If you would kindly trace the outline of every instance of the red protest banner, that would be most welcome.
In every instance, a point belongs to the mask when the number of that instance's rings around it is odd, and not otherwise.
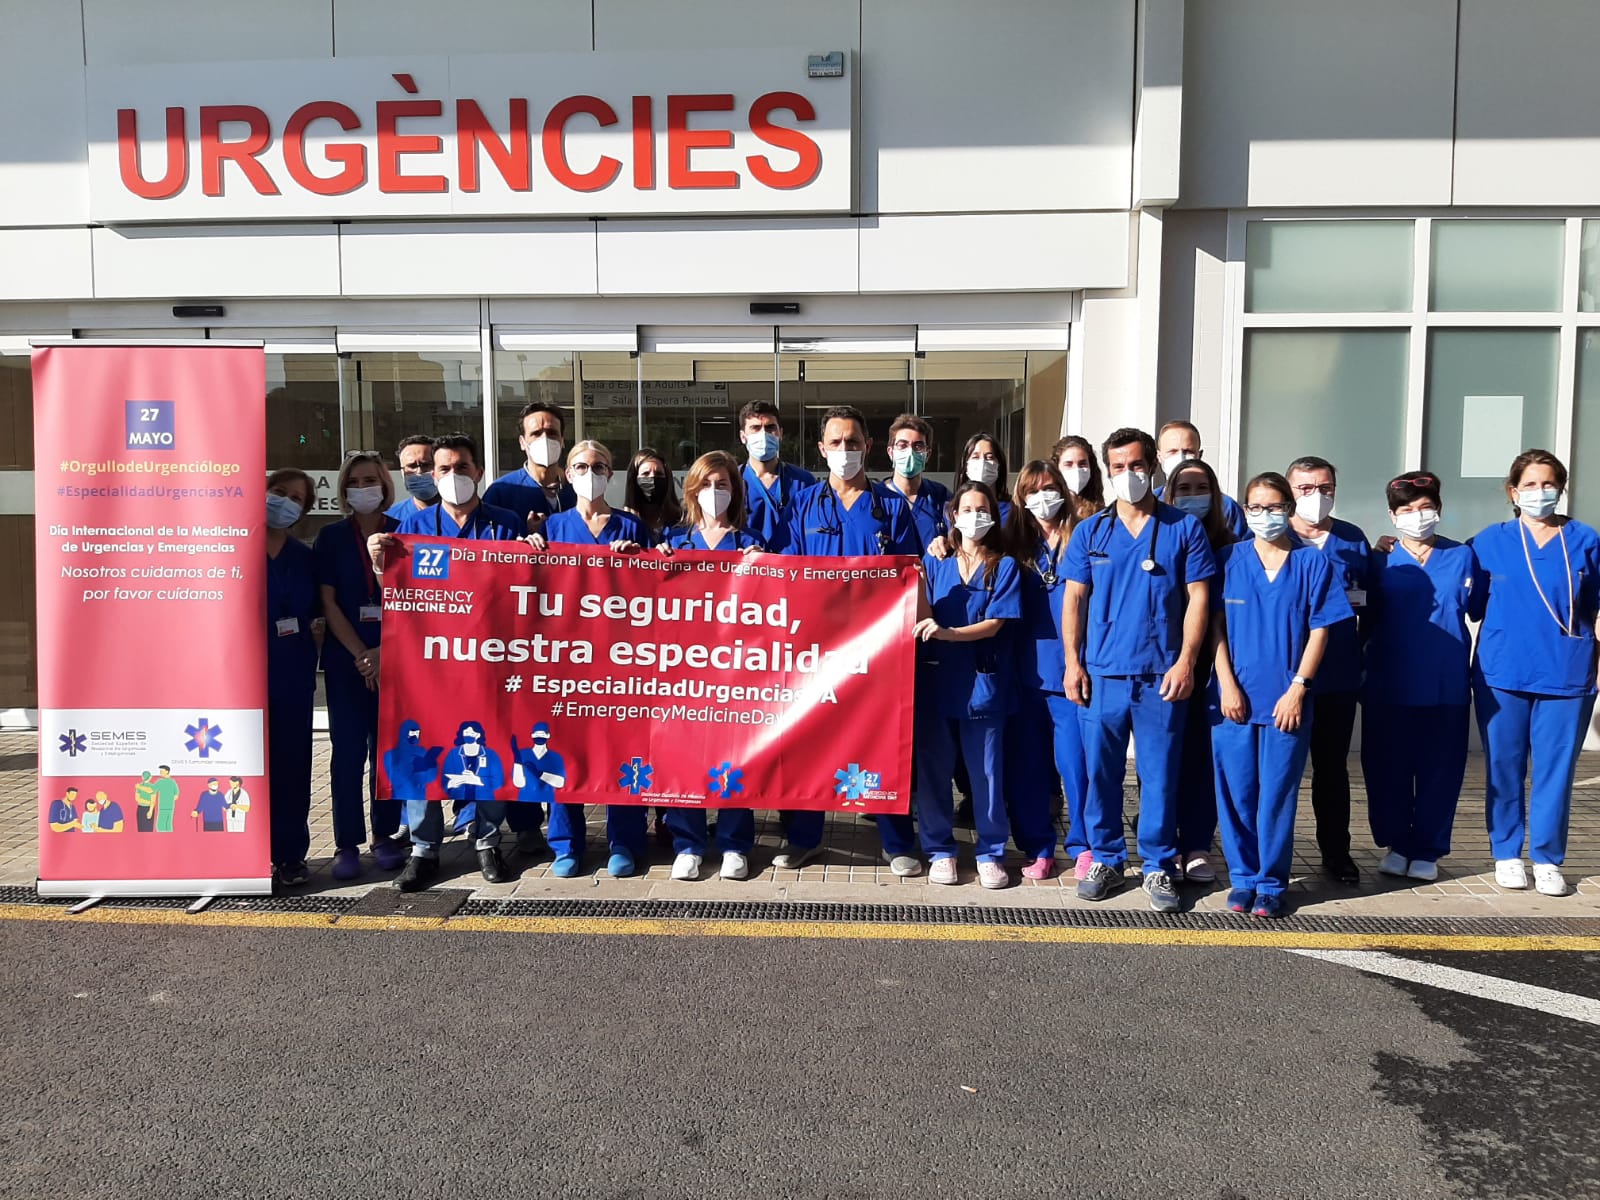
[[[912,559],[875,557],[830,559],[697,552],[626,554],[561,545],[539,553],[522,544],[404,538],[408,551],[386,562],[380,724],[381,794],[404,799],[486,798],[532,800],[540,774],[563,778],[562,802],[905,813],[910,799],[914,625],[919,577]],[[531,737],[539,724],[549,729],[548,745],[535,752]]]

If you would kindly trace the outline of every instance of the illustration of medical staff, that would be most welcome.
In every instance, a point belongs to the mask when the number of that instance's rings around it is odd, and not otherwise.
[[[76,832],[81,830],[81,819],[77,810],[78,788],[70,787],[65,790],[63,798],[52,802],[49,814],[49,822],[51,830],[57,833]]]
[[[173,833],[175,814],[180,791],[179,784],[171,775],[171,767],[163,764],[158,767],[159,777],[155,782],[157,797],[157,807],[155,832]]]
[[[220,791],[218,778],[213,777],[208,780],[206,789],[201,794],[191,815],[201,821],[201,830],[205,832],[220,832],[225,830],[227,811],[227,803],[225,795]]]
[[[134,790],[136,806],[136,829],[141,832],[150,832],[155,830],[158,793],[156,785],[153,781],[151,772],[145,770],[139,783],[135,784]]]
[[[94,799],[88,807],[92,808],[95,818],[95,828],[91,831],[101,833],[120,833],[124,831],[125,819],[123,811],[117,802],[109,799],[105,791],[97,791]],[[84,831],[91,832],[89,825],[85,822]]]
[[[239,776],[231,776],[229,780],[230,786],[225,793],[226,801],[226,832],[243,833],[246,827],[246,816],[251,806],[251,799],[248,791],[243,788],[242,781]]]

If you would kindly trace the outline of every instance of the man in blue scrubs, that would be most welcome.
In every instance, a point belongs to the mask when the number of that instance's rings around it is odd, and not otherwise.
[[[902,414],[895,419],[889,430],[890,454],[895,473],[885,483],[905,497],[910,506],[921,549],[926,552],[932,542],[947,535],[949,531],[948,507],[951,493],[942,483],[923,477],[933,443],[933,429],[925,419],[911,414]]]
[[[770,552],[784,553],[789,521],[797,495],[817,481],[810,473],[797,465],[783,462],[779,456],[783,433],[777,408],[769,401],[755,400],[745,404],[739,412],[740,438],[745,447],[748,459],[741,474],[746,488],[747,528],[758,536]]]
[[[52,831],[58,833],[81,831],[81,820],[76,803],[79,790],[75,787],[70,787],[65,790],[64,797],[51,803],[48,820]]]
[[[410,512],[425,509],[437,501],[438,493],[432,475],[433,437],[415,433],[402,440],[397,450],[397,458],[405,483],[406,495],[398,499],[387,511],[387,515],[398,521],[403,519]]]
[[[900,494],[868,477],[864,466],[872,446],[863,415],[853,407],[838,406],[822,413],[819,447],[829,465],[829,475],[794,498],[786,533],[784,554],[818,556],[921,555],[910,507]],[[787,846],[773,861],[778,869],[797,869],[819,855],[826,814],[819,811],[785,813]],[[876,816],[884,856],[896,875],[909,876],[921,873],[912,818],[909,814]]]
[[[564,473],[564,415],[552,404],[536,401],[525,406],[519,416],[519,444],[528,459],[523,466],[503,476],[489,487],[484,496],[486,504],[515,512],[523,522],[525,533],[537,532],[548,515],[573,508],[577,498]]]
[[[1181,906],[1169,872],[1176,859],[1176,802],[1186,709],[1208,621],[1208,581],[1217,569],[1204,532],[1196,518],[1156,499],[1149,486],[1156,463],[1156,441],[1140,429],[1120,428],[1101,447],[1114,504],[1078,524],[1061,567],[1068,584],[1062,611],[1065,694],[1079,706],[1089,783],[1084,815],[1093,862],[1077,890],[1081,899],[1102,900],[1123,884],[1127,852],[1123,823],[1123,785],[1130,732],[1136,741],[1141,796],[1138,832],[1144,887],[1156,912],[1176,912]]]
[[[1196,426],[1186,420],[1169,421],[1157,431],[1157,453],[1164,481],[1182,461],[1203,459],[1203,450],[1200,435]],[[1225,522],[1236,540],[1248,536],[1248,528],[1242,508],[1232,497],[1222,495]],[[1157,499],[1164,499],[1165,483],[1154,491]]]

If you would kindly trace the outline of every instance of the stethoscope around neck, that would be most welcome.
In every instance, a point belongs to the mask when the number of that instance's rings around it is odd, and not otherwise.
[[[1109,558],[1109,545],[1115,531],[1117,519],[1117,502],[1113,501],[1097,517],[1096,538],[1100,539],[1098,546],[1090,551],[1092,557]],[[1157,540],[1160,524],[1157,513],[1153,511],[1149,514],[1150,530],[1150,541],[1146,557],[1138,564],[1145,573],[1154,573],[1157,563],[1156,558]]]
[[[867,480],[866,491],[870,498],[870,516],[880,527],[876,534],[878,548],[877,553],[882,554],[887,551],[888,537],[883,527],[888,523],[887,511],[872,481]],[[837,493],[828,480],[824,480],[823,485],[825,492],[824,507],[832,505],[832,524],[816,528],[814,532],[830,536],[843,535],[843,513]]]

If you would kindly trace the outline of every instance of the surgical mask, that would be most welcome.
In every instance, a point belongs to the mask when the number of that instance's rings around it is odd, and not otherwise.
[[[967,461],[966,470],[966,475],[969,480],[992,485],[996,482],[999,476],[999,465],[996,461],[980,458],[972,458]]]
[[[408,492],[412,497],[427,502],[433,501],[439,494],[437,486],[431,474],[425,474],[405,475],[405,485]]]
[[[286,529],[297,523],[303,514],[303,507],[293,499],[270,492],[266,498],[266,519],[269,528],[276,530]]]
[[[354,487],[347,491],[346,498],[352,510],[360,514],[369,514],[375,511],[382,505],[384,493],[381,486]]]
[[[663,477],[658,475],[648,476],[636,476],[636,482],[643,499],[653,502],[662,494]]]
[[[1431,508],[1393,514],[1394,525],[1403,536],[1415,540],[1422,540],[1431,535],[1441,519],[1438,511]]]
[[[542,748],[547,746],[550,739],[549,734],[540,734],[534,736],[532,740],[536,748]]]
[[[1160,463],[1163,473],[1170,477],[1181,463],[1195,456],[1182,451],[1169,454],[1161,458]]]
[[[408,733],[407,737],[409,741],[416,742],[420,741],[420,730],[413,730]]]
[[[1079,495],[1087,485],[1091,476],[1091,469],[1085,465],[1077,467],[1062,468],[1061,473],[1068,488],[1074,495]]]
[[[732,491],[708,486],[701,489],[696,497],[703,516],[720,517],[731,505]]]
[[[591,470],[586,473],[575,477],[572,481],[572,485],[579,498],[592,502],[604,496],[610,476]]]
[[[1296,502],[1296,515],[1302,520],[1312,525],[1318,525],[1328,517],[1334,506],[1334,497],[1317,492],[1307,496],[1298,496]]]
[[[1272,541],[1282,537],[1289,529],[1289,518],[1288,514],[1263,512],[1259,514],[1246,514],[1247,526],[1253,534],[1265,540]]]
[[[476,481],[463,472],[453,472],[435,479],[440,497],[446,503],[459,506],[465,504],[476,495],[477,487]]]
[[[1202,519],[1208,515],[1212,506],[1211,495],[1192,495],[1173,498],[1171,502],[1174,506],[1198,519]]]
[[[994,519],[986,512],[970,510],[958,515],[955,522],[957,528],[965,538],[975,541],[982,541],[994,526]]]
[[[1535,518],[1549,517],[1554,512],[1560,494],[1557,489],[1537,486],[1517,491],[1517,506],[1524,515]]]
[[[852,479],[861,472],[865,451],[836,449],[826,451],[826,459],[830,472],[842,481]]]
[[[920,475],[926,467],[927,459],[926,453],[908,449],[897,449],[892,452],[892,458],[896,475],[905,478],[913,478]]]
[[[560,460],[563,444],[559,437],[549,434],[541,434],[531,438],[528,447],[528,457],[533,464],[540,467],[550,467]]]
[[[745,435],[745,446],[750,456],[757,461],[766,462],[778,458],[780,439],[775,435],[764,431]]]
[[[1143,500],[1149,489],[1147,473],[1129,470],[1111,477],[1112,492],[1121,500],[1136,504]]]
[[[461,748],[463,755],[469,757],[476,757],[480,753],[481,747],[479,743],[476,739],[469,735],[464,742]]]
[[[1063,497],[1053,489],[1034,492],[1025,499],[1025,506],[1032,515],[1041,520],[1053,518],[1063,505]]]

